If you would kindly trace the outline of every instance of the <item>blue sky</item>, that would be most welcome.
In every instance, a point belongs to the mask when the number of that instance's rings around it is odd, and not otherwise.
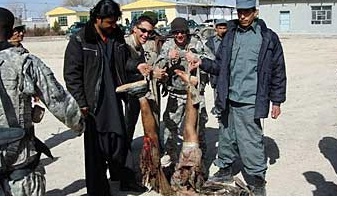
[[[64,0],[0,0],[0,7],[4,7],[10,9],[16,15],[20,15],[18,14],[22,13],[22,18],[25,18],[25,14],[27,18],[34,17],[43,17],[44,13],[54,8],[63,4]],[[226,2],[226,4],[234,4],[235,6],[235,0],[215,0],[216,3],[222,3]],[[131,0],[117,0],[115,1],[123,4],[129,2],[131,2]],[[22,11],[25,6],[26,12]],[[98,1],[96,0],[91,0],[94,1]]]
[[[55,7],[60,6],[63,2],[63,0],[0,0],[0,7],[4,7],[10,9],[16,15],[20,13],[25,14],[29,17],[40,17],[44,14],[43,13],[52,9]],[[26,12],[22,12],[23,8],[26,8]]]

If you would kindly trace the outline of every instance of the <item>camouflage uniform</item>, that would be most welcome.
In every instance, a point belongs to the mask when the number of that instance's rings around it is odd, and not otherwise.
[[[127,68],[128,74],[128,78],[129,82],[132,82],[144,79],[144,76],[138,72],[136,63],[145,62],[152,66],[157,58],[156,46],[154,40],[149,40],[144,44],[140,46],[137,46],[134,36],[131,34],[125,38],[126,43],[127,43],[130,54],[129,58],[134,61],[128,61],[127,65],[129,68]],[[135,126],[137,122],[140,110],[139,102],[138,98],[133,97],[135,96],[128,95],[128,100],[126,112],[126,123],[128,139],[128,143],[131,144],[133,136],[135,130]],[[150,89],[153,93],[157,91],[156,81],[152,80],[150,84]],[[159,103],[159,98],[155,96],[153,99],[157,103]],[[158,122],[158,116],[156,116],[156,121]],[[135,69],[136,71],[138,73],[135,73]],[[129,62],[131,62],[131,66]],[[130,67],[132,67],[132,71],[131,69]]]
[[[179,143],[178,134],[178,130],[185,114],[185,108],[187,96],[186,93],[186,84],[181,80],[179,76],[174,73],[174,69],[180,69],[186,71],[188,70],[188,64],[185,58],[185,53],[189,51],[196,53],[198,57],[203,57],[211,59],[216,59],[212,53],[202,42],[197,36],[190,36],[188,44],[183,49],[177,46],[173,38],[169,38],[163,45],[159,56],[156,62],[156,66],[162,68],[166,67],[169,78],[167,84],[167,88],[169,95],[166,109],[163,116],[163,120],[165,125],[164,133],[164,137],[160,139],[167,153],[171,157],[171,161],[175,163],[178,161],[178,141]],[[205,125],[208,120],[205,105],[205,100],[203,94],[205,82],[201,81],[199,88],[201,99],[199,110],[199,144],[204,156],[206,152],[205,132],[204,131]],[[179,62],[170,62],[169,55],[169,51],[173,48],[179,51],[180,57]],[[200,80],[201,71],[196,73]]]
[[[32,112],[31,101],[32,95],[38,95],[41,100],[53,115],[67,126],[76,131],[83,131],[81,115],[79,107],[73,97],[58,83],[50,69],[37,57],[25,52],[24,48],[12,47],[7,49],[0,51],[0,63],[1,80],[7,93],[0,93],[7,98],[13,106],[3,105],[4,99],[0,101],[0,127],[5,128],[12,127],[12,121],[9,119],[14,119],[18,126],[16,126],[25,129],[25,136],[22,140],[12,143],[10,147],[16,147],[15,156],[10,165],[4,165],[3,159],[7,159],[10,152],[8,148],[0,151],[0,195],[13,195],[17,196],[26,195],[45,195],[45,185],[44,170],[42,166],[38,166],[41,153],[37,149],[34,132],[30,132],[33,127],[31,113]],[[13,114],[17,117],[8,117],[8,108],[13,109]]]

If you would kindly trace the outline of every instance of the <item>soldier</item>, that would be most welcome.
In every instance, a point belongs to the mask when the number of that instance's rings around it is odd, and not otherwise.
[[[7,41],[12,34],[14,21],[14,15],[8,10],[4,8],[0,8],[0,60],[1,64],[0,71],[0,95],[1,99],[0,106],[0,143],[0,195],[12,195],[16,196],[27,195],[45,195],[46,183],[43,167],[38,165],[40,160],[41,152],[51,157],[49,149],[40,141],[34,135],[31,113],[32,109],[31,104],[31,99],[32,95],[37,94],[45,105],[53,115],[70,128],[76,131],[81,132],[83,128],[80,109],[73,97],[58,83],[50,69],[37,57],[28,53],[22,48],[18,47],[14,47]]]
[[[156,66],[160,68],[166,68],[166,72],[168,73],[167,89],[169,93],[166,109],[163,116],[163,120],[165,125],[164,135],[164,139],[161,139],[164,148],[165,154],[162,158],[162,164],[169,166],[172,161],[174,165],[178,160],[178,143],[179,141],[178,134],[179,127],[185,113],[185,107],[187,95],[186,92],[186,85],[174,71],[176,68],[188,72],[188,63],[186,60],[186,56],[190,56],[194,54],[198,55],[200,57],[214,59],[214,56],[208,48],[204,46],[201,40],[196,36],[189,34],[189,30],[186,19],[178,17],[173,20],[171,24],[171,33],[173,34],[173,38],[169,38],[163,45],[159,56],[156,62]],[[204,157],[206,150],[206,146],[204,138],[204,130],[207,119],[207,115],[204,100],[202,97],[202,101],[200,104],[199,113],[201,113],[199,123],[199,141]],[[200,85],[200,95],[203,95],[203,85]],[[200,78],[200,72],[194,73]]]
[[[141,15],[137,20],[134,25],[131,34],[125,39],[130,53],[126,66],[127,78],[129,83],[144,80],[144,77],[148,77],[152,70],[153,59],[157,57],[156,53],[154,53],[147,48],[147,54],[149,55],[145,56],[145,51],[143,46],[147,46],[146,44],[149,37],[153,34],[153,30],[155,23],[151,18],[145,15]],[[139,99],[129,95],[128,97],[128,101],[126,105],[126,120],[128,140],[128,145],[130,146],[132,141],[136,123],[140,112]],[[165,75],[164,69],[159,75]]]
[[[146,43],[150,35],[152,35],[155,23],[150,17],[145,15],[141,15],[135,22],[130,35],[125,38],[130,55],[127,61],[126,66],[127,78],[127,82],[135,82],[139,81],[144,80],[145,77],[150,79],[150,71],[152,74],[152,67],[153,61],[148,62],[145,56],[145,52],[143,47]],[[128,95],[125,109],[126,117],[127,145],[131,151],[131,144],[132,142],[136,124],[137,123],[140,111],[140,103],[138,98],[133,95]],[[156,59],[156,53],[147,52],[150,54]],[[131,168],[135,168],[135,166],[128,166]],[[164,70],[161,74],[165,74]]]
[[[17,47],[21,47],[24,48],[21,42],[23,41],[25,33],[26,33],[25,25],[22,24],[22,20],[18,18],[15,18],[15,20],[13,28],[13,34],[9,40],[10,43]],[[28,53],[28,50],[27,51]]]

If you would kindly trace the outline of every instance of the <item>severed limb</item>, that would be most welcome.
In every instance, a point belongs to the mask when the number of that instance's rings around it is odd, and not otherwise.
[[[185,121],[183,135],[184,139],[182,149],[179,157],[179,161],[175,167],[175,171],[171,179],[171,186],[174,191],[179,195],[197,195],[204,182],[202,168],[201,159],[202,153],[199,147],[198,133],[197,129],[199,100],[199,92],[195,86],[197,84],[197,80],[193,77],[190,76],[183,71],[175,70],[176,74],[181,77],[184,82],[188,84],[187,91],[186,111],[185,116]]]
[[[140,165],[142,177],[142,183],[150,190],[154,190],[159,193],[163,195],[173,195],[172,190],[166,177],[161,167],[160,160],[159,143],[157,131],[160,129],[154,115],[148,99],[150,93],[148,90],[148,85],[145,80],[123,85],[116,89],[117,92],[127,92],[132,95],[139,99],[141,112],[142,120],[144,131],[143,146],[140,157]]]

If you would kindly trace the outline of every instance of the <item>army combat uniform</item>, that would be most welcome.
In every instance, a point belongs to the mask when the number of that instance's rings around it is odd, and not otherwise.
[[[21,128],[24,132],[24,136],[21,140],[13,142],[6,148],[0,150],[0,195],[13,195],[17,196],[28,195],[45,195],[45,185],[44,170],[42,166],[38,166],[41,154],[41,152],[37,146],[36,138],[34,133],[31,114],[32,110],[31,101],[32,95],[37,95],[53,115],[71,129],[82,132],[83,126],[79,107],[71,95],[58,83],[50,69],[37,57],[25,52],[25,49],[15,47],[14,46],[0,51],[0,68],[2,88],[1,92],[0,113],[0,127],[3,129]]]
[[[174,69],[178,69],[188,71],[188,63],[185,58],[186,52],[190,51],[194,53],[199,57],[207,58],[212,60],[215,58],[211,51],[207,48],[197,36],[189,36],[188,44],[186,44],[184,48],[177,46],[173,38],[169,38],[163,45],[159,56],[156,62],[156,66],[162,68],[166,67],[169,78],[167,82],[167,89],[169,94],[166,109],[163,116],[163,120],[165,125],[164,133],[164,137],[160,139],[165,150],[170,157],[172,162],[177,163],[179,152],[178,147],[179,137],[178,137],[180,125],[185,114],[185,108],[187,96],[186,91],[186,84],[181,80],[179,76],[174,73]],[[201,81],[199,88],[201,99],[199,110],[199,144],[204,156],[206,152],[205,132],[204,134],[205,125],[208,119],[205,107],[205,100],[203,95],[204,91],[205,82]],[[171,61],[169,58],[169,51],[174,48],[179,51],[180,57],[178,61]],[[200,79],[201,72],[198,71],[196,74]]]

